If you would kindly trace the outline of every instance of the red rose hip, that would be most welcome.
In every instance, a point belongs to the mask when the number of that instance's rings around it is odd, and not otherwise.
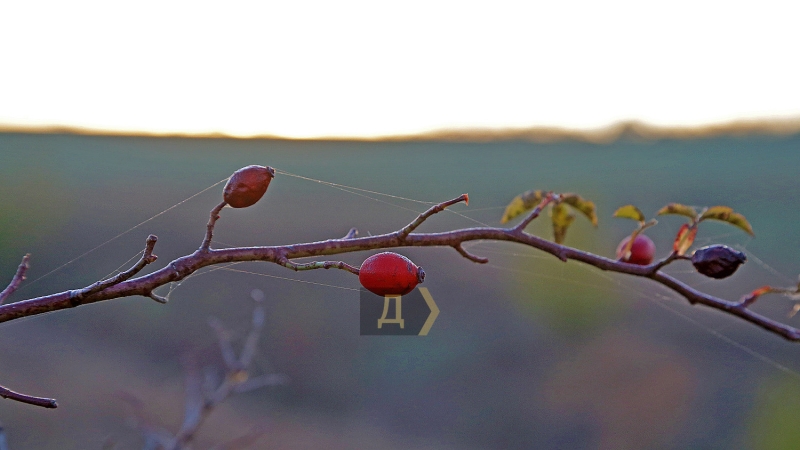
[[[405,257],[394,252],[383,252],[367,258],[362,265],[359,272],[359,280],[364,288],[377,295],[383,296],[388,295],[404,295],[410,293],[419,283],[423,282],[425,275],[424,270]]]
[[[274,168],[255,165],[251,165],[237,170],[230,178],[224,188],[223,194],[223,198],[232,208],[242,208],[251,206],[260,200],[267,190],[271,180],[275,176]]]
[[[652,262],[655,254],[655,245],[651,239],[645,235],[641,234],[638,234],[632,244],[629,257],[626,260],[624,253],[627,245],[630,240],[630,236],[623,239],[618,246],[616,252],[617,258],[621,261],[633,264],[642,265],[647,265]]]

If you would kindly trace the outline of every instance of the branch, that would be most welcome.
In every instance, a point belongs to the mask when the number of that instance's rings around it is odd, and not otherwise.
[[[0,294],[0,305],[2,305],[7,298],[11,295],[18,289],[22,282],[26,278],[25,274],[29,268],[29,259],[30,255],[26,254],[23,258],[15,274],[9,284]]]
[[[552,242],[524,232],[523,227],[536,218],[546,205],[556,200],[557,196],[549,194],[522,223],[513,228],[477,227],[434,233],[412,233],[427,218],[449,205],[466,200],[466,195],[432,207],[407,226],[397,231],[380,235],[329,240],[279,246],[263,246],[220,249],[199,249],[193,253],[173,260],[166,266],[149,274],[117,283],[82,297],[75,296],[71,290],[0,306],[0,323],[21,318],[107,300],[138,295],[153,298],[153,290],[168,283],[182,280],[203,267],[234,262],[257,261],[273,263],[295,270],[308,270],[322,268],[338,268],[357,274],[357,269],[342,262],[318,262],[302,264],[292,263],[290,259],[333,255],[371,250],[404,247],[451,247],[472,261],[483,263],[484,259],[459,250],[463,243],[474,241],[496,241],[513,242],[540,250],[564,261],[573,260],[590,265],[602,270],[648,278],[669,288],[686,298],[691,304],[699,304],[731,314],[791,341],[800,341],[800,330],[755,313],[740,303],[719,298],[696,290],[659,270],[666,264],[680,258],[669,256],[664,260],[643,266],[618,261]]]
[[[47,408],[57,408],[57,403],[55,399],[31,396],[13,391],[2,386],[0,386],[0,397],[36,406]]]
[[[221,211],[228,203],[224,201],[211,210],[209,220],[207,224],[207,228],[205,237],[201,245],[200,250],[205,251],[209,249],[211,241],[213,236],[213,232],[216,222],[220,217],[219,215]]]

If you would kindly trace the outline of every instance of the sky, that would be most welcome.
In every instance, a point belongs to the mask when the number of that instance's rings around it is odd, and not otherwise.
[[[662,126],[689,126],[722,123],[742,119],[800,118],[799,2],[783,1],[556,1],[538,2],[405,0],[401,2],[352,0],[260,2],[144,1],[140,2],[0,0],[0,125],[81,127],[103,131],[194,134],[221,133],[237,136],[274,135],[293,138],[390,136],[449,129],[552,126],[578,130],[601,128],[620,121],[636,120]]]

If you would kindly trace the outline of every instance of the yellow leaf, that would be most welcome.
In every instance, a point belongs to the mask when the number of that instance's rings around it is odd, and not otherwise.
[[[561,195],[562,202],[563,202],[569,205],[585,215],[591,222],[593,226],[598,226],[598,219],[596,215],[596,208],[593,202],[585,199],[578,195],[573,193],[569,193]]]
[[[699,220],[712,219],[726,221],[730,214],[733,213],[733,209],[729,207],[725,206],[716,206],[708,208],[701,216]]]
[[[710,208],[701,216],[701,220],[710,219],[723,221],[731,224],[743,230],[752,236],[754,236],[753,228],[742,214],[734,212],[732,208],[725,206],[716,206]]]
[[[615,217],[632,219],[640,222],[644,222],[645,218],[644,214],[636,207],[633,205],[626,205],[619,208],[614,212],[613,216]]]
[[[544,196],[542,190],[529,190],[515,197],[507,206],[501,219],[501,223],[505,223],[533,208],[542,200]]]
[[[554,232],[554,241],[558,244],[562,244],[564,240],[567,229],[571,225],[575,218],[562,203],[560,203],[553,206],[550,213]]]
[[[743,215],[739,213],[733,213],[728,217],[727,222],[740,228],[752,236],[754,236],[754,233],[752,227]]]
[[[697,213],[695,209],[689,206],[677,203],[671,203],[661,209],[655,214],[659,215],[672,214],[682,215],[694,219],[697,217]]]

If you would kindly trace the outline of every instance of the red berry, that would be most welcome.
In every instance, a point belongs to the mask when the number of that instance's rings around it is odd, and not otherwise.
[[[251,206],[260,200],[267,190],[271,180],[275,176],[274,168],[255,165],[251,165],[237,170],[230,178],[224,188],[223,195],[224,200],[233,208],[242,208]]]
[[[655,254],[655,245],[651,239],[645,235],[638,233],[630,249],[630,254],[629,258],[625,259],[624,254],[627,245],[630,240],[630,236],[628,236],[621,241],[616,251],[617,258],[621,261],[639,265],[647,265],[652,262]]]
[[[384,252],[372,256],[366,259],[360,268],[359,279],[363,287],[377,295],[383,296],[388,295],[405,295],[411,292],[417,284],[423,282],[426,273],[406,257],[392,252]]]

